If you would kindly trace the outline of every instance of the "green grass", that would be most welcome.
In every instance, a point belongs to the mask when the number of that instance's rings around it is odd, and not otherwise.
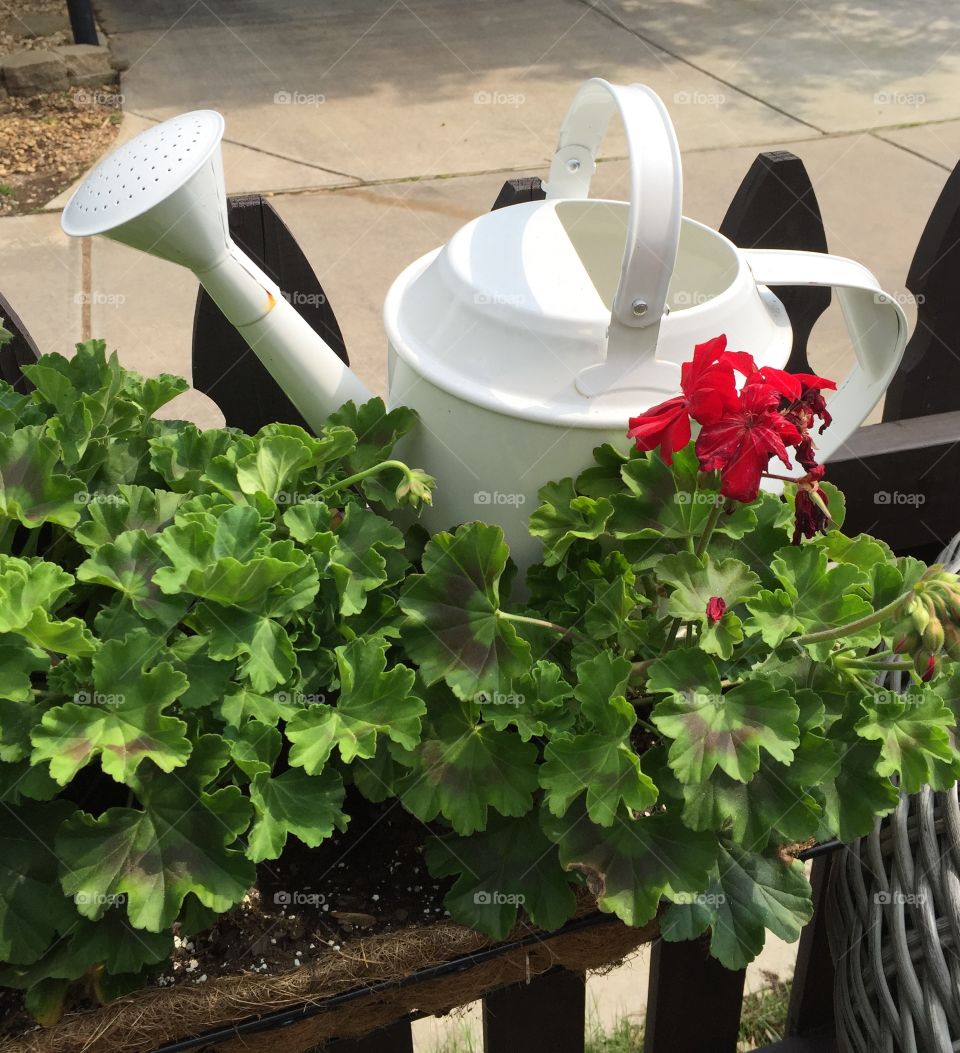
[[[746,996],[744,1000],[740,1026],[738,1050],[749,1051],[783,1038],[790,992],[790,981],[781,981],[774,974],[766,973],[768,986]],[[643,1053],[644,1025],[627,1019],[621,1019],[611,1033],[596,1029],[586,1037],[585,1053]],[[465,1026],[461,1034],[434,1050],[433,1053],[480,1053],[478,1046],[473,1042],[470,1030]]]
[[[0,196],[9,196],[14,195],[15,191],[14,187],[4,183],[0,183]]]

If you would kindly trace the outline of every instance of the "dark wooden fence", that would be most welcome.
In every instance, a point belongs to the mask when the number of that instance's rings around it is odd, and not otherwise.
[[[920,240],[905,284],[918,302],[918,321],[900,370],[887,395],[882,423],[861,427],[830,462],[828,477],[846,493],[848,533],[867,531],[886,540],[897,552],[932,559],[958,529],[956,481],[960,476],[960,276],[960,164],[947,181]],[[724,969],[708,955],[704,940],[675,944],[658,941],[653,944],[644,1053],[735,1053],[745,974]],[[720,227],[740,247],[827,251],[828,245],[816,197],[800,158],[779,150],[758,155],[737,192]],[[584,977],[558,968],[528,983],[498,990],[483,999],[484,1053],[584,1053]],[[252,431],[270,420],[300,421],[297,411],[202,290],[196,308],[193,349],[193,384],[216,400],[230,424]],[[822,904],[834,848],[827,846],[811,851],[815,911],[800,940],[785,1040],[765,1049],[765,1053],[816,1053],[833,1050],[833,970],[827,944]],[[347,352],[333,311],[296,241],[264,198],[248,196],[230,200],[230,227],[235,238],[289,294],[294,292],[312,326],[347,360]],[[789,288],[779,291],[793,325],[794,343],[788,368],[807,370],[807,343],[814,324],[830,304],[830,290]],[[413,1053],[409,1019],[361,1038],[329,1043],[322,1053]],[[9,304],[0,296],[0,311],[16,338],[0,355],[0,377],[19,384],[19,365],[36,357],[37,349]],[[492,207],[498,208],[543,197],[539,178],[516,178],[506,181]]]

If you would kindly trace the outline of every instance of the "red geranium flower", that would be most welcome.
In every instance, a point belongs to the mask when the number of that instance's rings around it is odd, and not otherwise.
[[[634,440],[638,450],[649,451],[658,447],[665,463],[670,464],[674,453],[687,445],[691,437],[690,418],[703,425],[714,423],[736,407],[738,399],[733,365],[728,359],[740,356],[726,351],[726,336],[721,336],[695,347],[693,360],[681,366],[681,395],[670,399],[629,420],[628,436]]]
[[[717,596],[713,596],[708,601],[706,608],[706,615],[710,624],[714,624],[722,618],[726,610],[726,604],[724,598]]]
[[[792,466],[785,446],[799,444],[803,437],[799,429],[778,411],[781,396],[777,389],[753,374],[747,381],[740,395],[739,405],[716,423],[703,428],[696,442],[696,452],[703,471],[721,470],[721,494],[739,501],[750,502],[758,496],[761,478],[773,456],[778,457],[788,468]]]

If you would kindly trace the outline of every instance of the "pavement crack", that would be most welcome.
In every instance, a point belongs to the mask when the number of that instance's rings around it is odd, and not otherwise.
[[[826,130],[741,87],[692,61],[688,58],[655,41],[628,25],[613,13],[601,9],[591,0],[575,0],[600,16],[644,42],[648,47],[657,49],[737,93],[762,105],[797,123],[801,124],[822,135],[826,134]]]

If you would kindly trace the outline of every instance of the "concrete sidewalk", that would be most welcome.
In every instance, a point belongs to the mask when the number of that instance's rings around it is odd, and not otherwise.
[[[940,0],[888,0],[870,5],[844,0],[692,0],[668,3],[635,0],[360,0],[97,0],[98,13],[116,57],[130,65],[122,77],[125,138],[182,110],[212,106],[226,115],[225,165],[230,192],[265,191],[306,251],[335,310],[356,369],[373,389],[385,390],[385,351],[380,319],[383,297],[396,274],[413,258],[444,242],[465,222],[490,207],[505,178],[516,173],[544,175],[561,118],[577,85],[590,76],[652,85],[670,109],[683,151],[686,214],[715,226],[758,151],[786,147],[803,158],[817,191],[832,251],[861,260],[910,308],[904,280],[920,231],[960,151],[960,10]],[[187,272],[101,239],[79,244],[58,232],[60,197],[44,215],[0,220],[0,287],[44,350],[67,351],[81,336],[104,336],[127,364],[151,375],[164,370],[188,374],[196,282]],[[645,956],[640,961],[590,985],[597,1018],[604,1026],[643,1009]],[[851,358],[835,306],[813,334],[813,365],[828,374],[844,372]],[[619,199],[627,193],[624,137],[613,128],[595,179],[595,194]],[[219,416],[201,395],[190,395],[177,410],[207,425]],[[775,944],[759,964],[782,974],[790,971],[791,950]],[[421,1050],[448,1033],[424,1021]]]

